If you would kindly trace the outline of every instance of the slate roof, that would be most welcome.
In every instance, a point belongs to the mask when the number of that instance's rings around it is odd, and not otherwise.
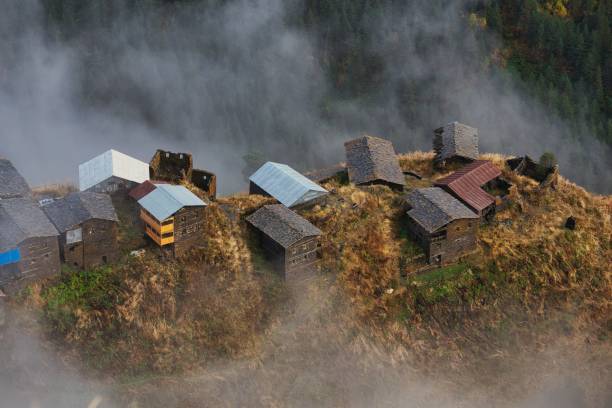
[[[480,217],[451,195],[440,188],[434,187],[422,188],[411,191],[405,198],[412,208],[407,213],[409,216],[429,232],[431,233],[455,220],[462,219],[477,219]]]
[[[347,171],[345,163],[340,163],[335,165],[310,171],[304,174],[307,178],[315,182],[320,183],[325,182],[335,177],[339,174]]]
[[[0,158],[0,199],[20,197],[28,197],[31,195],[31,191],[26,181],[16,169],[9,160],[3,159]]]
[[[79,165],[79,182],[80,190],[84,191],[114,176],[126,180],[139,183],[149,179],[149,164],[117,151],[111,149],[92,159],[84,163]]]
[[[484,209],[495,202],[495,199],[481,188],[481,186],[501,175],[501,171],[489,161],[483,160],[477,160],[467,165],[450,175],[437,181],[434,185],[449,189],[460,199],[466,204],[476,211],[480,211]]]
[[[327,190],[310,180],[287,165],[273,162],[267,162],[248,179],[288,208],[309,202],[324,195],[328,194]]]
[[[86,221],[93,219],[105,220],[117,222],[119,221],[110,197],[106,194],[95,193],[91,192],[74,192],[43,207],[44,212],[59,231],[63,233],[76,227]]]
[[[400,167],[398,158],[391,142],[380,138],[369,136],[363,136],[363,137],[346,142],[345,146],[349,179],[353,183],[358,185],[378,181],[383,181],[398,185],[403,186],[405,182],[403,173]]]
[[[288,248],[305,238],[321,235],[321,231],[308,221],[286,207],[280,204],[264,206],[249,216],[246,221],[261,231],[284,248]]]
[[[195,207],[206,206],[207,204],[186,188],[180,185],[160,184],[155,184],[156,188],[148,194],[141,198],[138,202],[141,206],[154,216],[159,221],[164,221],[184,207]]]
[[[13,249],[26,239],[38,237],[53,237],[59,235],[57,230],[34,201],[24,198],[0,199],[0,253],[12,249]]]
[[[452,122],[434,131],[437,137],[442,139],[437,142],[441,144],[437,147],[434,140],[434,147],[437,153],[436,160],[445,160],[454,157],[460,157],[474,160],[478,159],[479,154],[478,141],[478,129],[468,126],[458,122]]]

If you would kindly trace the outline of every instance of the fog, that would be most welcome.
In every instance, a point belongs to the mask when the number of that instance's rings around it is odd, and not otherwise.
[[[148,162],[156,148],[194,152],[196,165],[218,173],[221,194],[245,190],[242,155],[249,150],[261,150],[267,159],[286,162],[301,170],[344,160],[342,142],[366,132],[393,140],[398,151],[431,148],[432,129],[455,119],[479,128],[481,150],[537,156],[548,149],[558,156],[563,174],[589,188],[606,193],[612,185],[612,154],[590,134],[571,135],[566,124],[523,94],[510,80],[487,68],[483,45],[468,27],[462,2],[455,2],[441,15],[419,0],[400,13],[389,10],[367,19],[363,24],[371,35],[370,51],[383,60],[382,84],[366,98],[353,98],[337,95],[323,66],[325,57],[320,37],[288,23],[300,2],[275,0],[237,1],[206,9],[189,2],[159,10],[153,7],[141,13],[128,13],[121,2],[108,2],[114,7],[112,17],[63,38],[45,23],[42,6],[34,0],[10,0],[0,19],[2,64],[0,71],[0,155],[9,157],[32,184],[75,181],[77,164],[111,147]],[[432,98],[411,100],[411,87],[425,88]]]

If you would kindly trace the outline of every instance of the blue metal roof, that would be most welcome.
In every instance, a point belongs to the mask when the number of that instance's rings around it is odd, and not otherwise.
[[[310,180],[287,165],[271,162],[267,162],[250,177],[250,181],[254,183],[281,203],[287,207],[291,207],[302,204],[327,194],[327,190]]]
[[[21,256],[19,248],[17,248],[1,253],[0,254],[0,266],[19,262],[21,260]]]
[[[204,206],[207,204],[199,198],[185,187],[180,185],[156,184],[157,188],[139,200],[138,203],[159,221],[163,221],[174,214],[182,208],[190,206]]]

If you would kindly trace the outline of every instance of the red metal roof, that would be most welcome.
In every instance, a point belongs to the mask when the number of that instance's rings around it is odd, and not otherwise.
[[[495,199],[481,188],[481,186],[501,175],[501,171],[489,161],[482,160],[478,160],[469,164],[452,174],[437,181],[434,185],[450,189],[459,198],[476,211],[480,211],[494,203]]]
[[[135,187],[129,192],[129,196],[135,200],[137,201],[139,200],[157,188],[156,187],[151,181],[147,180]]]

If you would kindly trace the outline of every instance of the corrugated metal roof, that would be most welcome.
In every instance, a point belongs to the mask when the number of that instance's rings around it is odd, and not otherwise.
[[[157,188],[152,191],[137,202],[159,221],[163,221],[174,214],[182,208],[192,206],[204,206],[207,204],[183,186],[164,184],[154,184]]]
[[[495,199],[481,188],[481,186],[501,175],[501,171],[489,161],[479,160],[465,166],[461,169],[448,176],[437,181],[434,185],[448,188],[461,200],[476,211],[480,211],[494,203]]]
[[[149,165],[139,160],[112,149],[80,165],[79,166],[79,185],[82,192],[114,176],[126,180],[139,183],[149,179]]]
[[[287,165],[271,162],[267,162],[250,177],[250,181],[254,183],[285,206],[292,207],[302,204],[322,196],[328,194],[327,190],[310,180]]]

